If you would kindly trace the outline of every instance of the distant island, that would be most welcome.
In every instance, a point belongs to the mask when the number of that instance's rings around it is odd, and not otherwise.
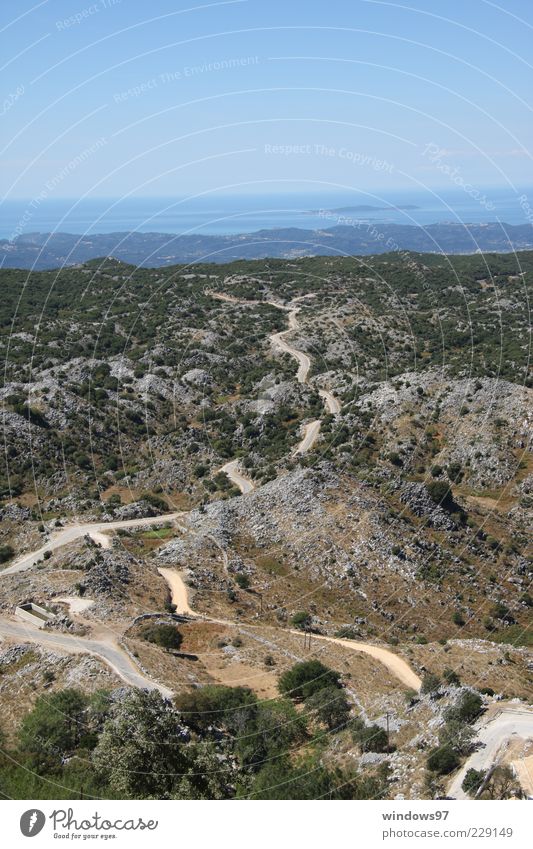
[[[352,206],[347,206],[329,209],[311,210],[310,209],[309,214],[322,214],[326,213],[341,214],[356,212],[389,211],[392,210],[399,211],[416,210],[421,208],[417,206],[409,204],[394,206],[396,205],[379,206],[363,204]]]
[[[0,239],[0,262],[2,267],[42,270],[75,265],[97,258],[110,257],[141,267],[162,267],[180,263],[214,262],[221,263],[270,257],[287,259],[309,256],[367,255],[407,251],[442,254],[504,253],[533,248],[533,228],[532,224],[510,225],[496,223],[478,224],[437,223],[423,227],[392,223],[360,221],[350,224],[345,223],[322,229],[276,228],[241,234],[222,235],[121,232],[85,236],[66,233],[26,233],[12,241]]]

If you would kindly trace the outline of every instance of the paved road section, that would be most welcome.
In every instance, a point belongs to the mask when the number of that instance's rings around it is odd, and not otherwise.
[[[472,754],[452,780],[448,788],[447,795],[457,799],[465,799],[469,798],[460,787],[468,769],[486,770],[497,764],[505,752],[507,743],[518,738],[525,740],[529,738],[533,739],[533,709],[529,710],[525,707],[514,709],[510,706],[506,706],[503,710],[487,720],[482,720],[479,726],[478,741],[482,744],[482,748]]]

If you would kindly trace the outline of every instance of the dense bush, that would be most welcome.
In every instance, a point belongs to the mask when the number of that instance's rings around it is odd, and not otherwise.
[[[352,736],[354,740],[360,747],[362,752],[373,752],[382,753],[388,751],[388,739],[386,731],[376,724],[367,725],[362,719],[355,719],[352,724]]]
[[[482,770],[477,770],[470,768],[466,773],[461,786],[464,792],[471,796],[475,796],[475,795],[481,786],[486,776],[486,772]]]
[[[9,560],[13,557],[15,552],[11,545],[5,544],[0,546],[0,563],[3,563]]]
[[[160,646],[167,649],[179,649],[183,639],[177,627],[169,624],[149,624],[142,627],[141,634],[142,639]]]
[[[340,684],[340,674],[327,667],[317,660],[311,660],[295,664],[292,668],[281,675],[278,685],[281,693],[297,700],[306,699],[321,689],[330,688],[338,688]]]
[[[459,757],[451,745],[444,745],[432,751],[427,760],[427,767],[430,771],[435,772],[441,775],[446,775],[453,771],[459,764]]]
[[[449,505],[452,500],[452,492],[449,484],[441,480],[435,480],[426,484],[426,488],[429,495],[433,502],[444,507],[445,506]]]
[[[330,730],[338,730],[346,726],[350,717],[350,705],[343,691],[335,687],[326,687],[317,691],[306,699],[306,706],[315,716],[318,721],[323,724]]]
[[[458,701],[445,712],[445,720],[456,720],[465,723],[471,723],[478,717],[481,712],[483,703],[481,697],[478,693],[468,690],[462,694]]]

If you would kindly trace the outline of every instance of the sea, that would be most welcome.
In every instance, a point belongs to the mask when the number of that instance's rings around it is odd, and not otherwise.
[[[533,223],[533,187],[513,191],[506,189],[460,190],[437,192],[398,192],[378,196],[369,192],[242,195],[224,196],[212,193],[191,197],[144,197],[71,199],[45,198],[6,200],[0,203],[0,238],[8,239],[29,233],[49,233],[58,232],[88,235],[130,231],[181,234],[236,234],[276,228],[320,229],[360,221],[423,226],[436,223],[480,224],[494,222],[509,224]]]

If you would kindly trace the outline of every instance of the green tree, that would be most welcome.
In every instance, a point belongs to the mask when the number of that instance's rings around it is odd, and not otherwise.
[[[298,663],[281,675],[278,685],[281,693],[297,700],[306,699],[318,690],[331,687],[336,688],[340,687],[340,675],[317,660],[311,660]]]
[[[434,503],[439,504],[444,507],[449,505],[452,500],[452,492],[449,484],[441,480],[434,480],[425,485],[429,495],[434,502]]]
[[[286,700],[273,700],[259,704],[257,709],[236,740],[236,751],[245,766],[257,767],[275,756],[286,752],[306,739],[307,733],[306,717],[296,711],[292,703]]]
[[[482,710],[483,702],[479,693],[467,690],[460,697],[445,713],[445,717],[446,721],[454,720],[464,723],[472,723],[478,717]]]
[[[143,639],[149,642],[154,643],[166,649],[179,649],[183,638],[177,627],[169,624],[150,624],[143,627],[140,634]]]
[[[168,701],[155,691],[134,690],[129,692],[122,700],[113,704],[92,757],[99,777],[110,787],[117,798],[133,799],[138,798],[170,798],[184,777],[190,770],[191,764],[184,740],[179,715]]]
[[[305,611],[301,611],[296,613],[292,616],[291,622],[294,627],[304,630],[310,626],[311,622],[311,617],[309,613]]]
[[[450,744],[434,749],[430,754],[427,760],[427,768],[431,771],[441,775],[446,775],[453,771],[459,764],[459,756]]]
[[[481,786],[486,776],[486,771],[482,770],[479,771],[471,767],[466,773],[461,786],[464,792],[471,796],[475,796],[475,795]]]
[[[306,706],[315,716],[318,721],[323,724],[330,730],[339,730],[346,726],[350,717],[350,705],[343,691],[335,687],[327,687],[314,692],[306,701]]]
[[[15,552],[12,546],[8,544],[0,545],[0,563],[6,562],[13,557]]]
[[[423,678],[421,688],[421,692],[425,694],[429,693],[430,694],[437,692],[440,686],[440,681],[439,677],[435,674],[431,672],[426,672]]]
[[[388,738],[385,730],[375,724],[368,725],[358,717],[352,724],[352,736],[354,740],[360,747],[362,752],[375,752],[382,753],[388,750]]]
[[[87,697],[76,689],[64,689],[48,695],[39,697],[30,713],[25,716],[21,724],[18,736],[20,748],[29,759],[34,769],[39,772],[59,768],[62,758],[76,749],[85,730],[84,715],[88,702]]]
[[[176,706],[182,715],[186,723],[199,732],[204,732],[210,726],[221,728],[236,734],[243,732],[249,722],[255,717],[257,710],[257,697],[248,687],[229,687],[218,685],[209,685],[191,692],[178,695],[175,700]]]

